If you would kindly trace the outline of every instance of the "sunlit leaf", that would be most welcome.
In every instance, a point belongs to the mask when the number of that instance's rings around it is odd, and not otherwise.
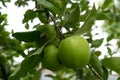
[[[84,23],[81,27],[81,28],[77,30],[74,34],[78,34],[76,35],[85,33],[90,30],[96,19],[97,15],[97,11],[95,7],[95,5],[94,5],[91,11],[86,18]]]
[[[37,16],[36,12],[30,9],[26,11],[24,15],[24,18],[22,22],[24,23],[29,21],[30,19],[31,21]]]
[[[103,59],[102,60],[103,67],[104,65],[105,67],[114,71],[119,74],[120,74],[120,57],[112,57]]]
[[[63,9],[66,8],[66,4],[67,4],[66,0],[47,0],[50,2],[55,6],[61,10],[61,11],[65,10]]]
[[[4,15],[0,15],[0,23],[1,23],[7,18],[7,14],[2,14]]]
[[[60,10],[51,3],[46,0],[37,0],[38,4],[50,10],[56,14],[58,14],[61,19],[61,14]]]
[[[79,6],[76,6],[74,10],[66,17],[64,18],[67,20],[64,26],[66,28],[73,28],[73,29],[77,27],[75,26],[79,27],[75,24],[79,24],[80,11],[80,10]]]
[[[105,0],[103,4],[102,8],[104,8],[104,9],[109,7],[109,5],[114,3],[113,0]]]

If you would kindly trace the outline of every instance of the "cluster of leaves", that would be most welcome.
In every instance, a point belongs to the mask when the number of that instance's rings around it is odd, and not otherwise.
[[[6,32],[5,26],[7,26],[7,14],[0,14],[0,79],[7,80],[11,73],[13,73],[13,72],[18,65],[19,64],[15,64],[16,62],[15,60],[14,62],[14,57],[20,57],[18,56],[26,57],[26,53],[25,55],[24,50],[29,49],[31,46],[33,49],[34,45],[33,43],[27,43],[21,44],[21,42],[15,39],[10,37],[11,33],[7,31]]]
[[[20,55],[15,53],[21,52],[21,48],[18,40],[14,39],[11,39],[9,35],[10,33],[9,32],[5,30],[5,27],[7,24],[6,20],[7,16],[6,14],[0,14],[0,78],[5,79],[3,80],[8,80],[9,75],[11,74],[14,68],[10,66],[13,66],[13,61],[14,63],[13,56],[17,56]]]
[[[107,5],[107,1],[103,6],[102,8],[102,12],[104,12],[108,17],[109,15],[109,19],[106,21],[105,22],[104,26],[103,27],[109,34],[109,36],[107,40],[108,42],[112,40],[114,37],[117,41],[117,45],[115,45],[119,47],[118,48],[117,50],[119,50],[120,46],[119,42],[120,43],[119,37],[120,39],[120,22],[119,24],[120,20],[120,13],[119,15],[120,11],[120,7],[119,9],[120,1],[118,0],[114,1],[116,0],[109,0]],[[110,7],[107,7],[108,6]]]
[[[42,58],[42,52],[45,46],[48,45],[53,44],[57,46],[58,45],[60,40],[64,39],[66,37],[74,35],[81,35],[85,37],[87,37],[87,41],[90,43],[91,47],[91,58],[89,63],[85,68],[75,71],[76,70],[71,70],[65,69],[58,72],[57,71],[55,76],[51,75],[46,75],[54,80],[69,80],[73,79],[92,80],[107,80],[109,76],[110,71],[114,71],[118,74],[120,74],[120,62],[119,64],[120,58],[118,57],[114,57],[111,55],[111,57],[104,57],[103,59],[99,59],[99,56],[102,55],[102,51],[97,50],[102,44],[104,40],[103,38],[94,40],[93,39],[94,36],[91,33],[93,25],[96,20],[107,20],[108,24],[106,25],[112,25],[106,29],[108,30],[106,31],[110,32],[110,36],[108,36],[107,41],[108,42],[114,38],[114,37],[119,39],[119,32],[120,34],[118,23],[119,25],[119,9],[113,4],[112,0],[105,0],[102,6],[98,8],[98,11],[93,3],[93,6],[89,6],[89,1],[85,0],[32,0],[35,4],[36,5],[34,9],[30,9],[25,12],[23,21],[22,21],[25,25],[26,29],[29,29],[29,21],[31,21],[32,22],[35,18],[39,19],[39,24],[34,25],[33,28],[36,30],[32,31],[22,32],[13,33],[13,36],[17,39],[12,39],[9,37],[9,33],[4,29],[5,24],[3,24],[4,19],[6,19],[6,15],[5,14],[0,16],[0,25],[1,23],[0,30],[0,40],[3,42],[0,42],[0,48],[1,50],[0,55],[3,53],[7,55],[6,60],[11,60],[11,64],[9,65],[13,65],[15,67],[13,64],[13,56],[17,56],[21,55],[25,58],[24,59],[17,69],[15,69],[14,73],[8,78],[11,80],[20,80],[18,79],[25,80],[39,80],[40,77],[42,73],[42,69],[39,63],[41,62]],[[24,6],[28,4],[28,0],[18,0],[14,3],[18,6]],[[32,48],[32,50],[28,52],[27,56],[24,52],[27,49]],[[111,49],[107,46],[109,54],[110,53],[111,53]],[[120,42],[118,39],[118,49],[120,46]],[[68,77],[63,75],[71,75]],[[114,27],[113,24],[117,25],[117,29],[115,25]],[[5,40],[2,40],[2,36],[3,38]],[[6,76],[8,76],[12,73],[8,73],[10,74]],[[62,31],[65,29],[65,32]],[[24,44],[22,43],[20,42],[24,42]],[[8,79],[2,78],[6,80]],[[0,72],[3,74],[5,73]],[[83,23],[82,25],[80,24]]]

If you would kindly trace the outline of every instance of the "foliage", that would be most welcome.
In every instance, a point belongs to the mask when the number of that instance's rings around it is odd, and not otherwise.
[[[75,35],[80,35],[84,37],[89,43],[91,48],[91,57],[88,65],[85,67],[79,70],[70,69],[66,68],[61,69],[60,71],[54,72],[54,74],[50,74],[46,75],[46,77],[50,77],[54,80],[79,80],[77,79],[84,80],[108,80],[108,78],[111,72],[112,71],[116,72],[116,74],[120,75],[120,59],[118,56],[114,57],[114,53],[115,54],[119,51],[120,47],[120,22],[119,24],[120,18],[119,14],[120,10],[119,7],[120,3],[119,0],[115,3],[115,0],[104,0],[103,4],[99,6],[97,10],[95,3],[93,6],[88,5],[90,2],[86,0],[16,0],[15,5],[19,7],[21,6],[25,6],[29,5],[29,1],[31,1],[35,4],[35,8],[33,9],[29,9],[24,13],[24,17],[22,23],[25,25],[26,29],[29,29],[29,23],[31,20],[31,24],[35,18],[39,19],[39,24],[35,24],[33,27],[34,31],[18,32],[14,33],[14,31],[10,32],[6,31],[6,30],[5,26],[9,26],[7,24],[7,14],[0,14],[0,79],[5,80],[39,80],[41,76],[44,69],[41,65],[41,60],[42,62],[44,48],[49,45],[55,45],[57,48],[61,40],[67,37]],[[102,38],[93,40],[94,36],[92,33],[95,21],[99,21],[97,20],[104,20],[105,22],[102,28],[109,34],[106,39]],[[101,53],[103,52],[98,50],[105,41],[107,42],[105,47],[108,51],[107,56],[104,56],[101,60],[100,57],[103,53]],[[109,47],[111,46],[110,41],[111,41],[116,39],[117,43],[117,47],[116,51],[114,51]],[[14,58],[21,56],[25,59],[20,63],[16,64],[15,63]],[[3,6],[7,7],[6,3],[12,1],[10,0],[2,0],[0,1],[3,5]],[[24,52],[27,51],[27,54]]]

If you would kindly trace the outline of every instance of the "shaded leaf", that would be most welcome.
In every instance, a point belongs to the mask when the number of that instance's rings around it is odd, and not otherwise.
[[[109,73],[107,69],[103,66],[102,68],[103,70],[103,78],[104,80],[108,80],[108,74],[109,76],[108,72]]]
[[[108,58],[102,59],[102,62],[103,66],[114,71],[119,74],[120,74],[120,57],[112,57]]]
[[[97,14],[97,9],[96,11],[95,5],[94,5],[91,11],[86,18],[84,23],[81,27],[81,28],[77,30],[74,34],[81,34],[85,33],[91,29],[92,25],[93,25],[95,20],[96,20]]]
[[[102,77],[103,75],[102,63],[101,62],[98,58],[93,52],[91,55],[90,63],[89,61],[89,63],[98,74]]]
[[[89,9],[89,1],[87,0],[80,0],[80,3],[81,11],[84,11]]]
[[[94,74],[90,69],[87,69],[87,73],[86,74],[83,78],[83,80],[99,80],[99,78],[95,75]]]
[[[118,77],[117,80],[120,80],[120,77]]]
[[[87,19],[86,18],[90,12],[91,11],[88,11],[84,14],[80,15],[80,19],[78,20],[81,22],[83,22]]]
[[[41,22],[44,23],[49,23],[49,20],[47,14],[46,16],[47,13],[48,12],[44,13],[38,13],[38,17]]]
[[[43,32],[41,33],[44,35],[41,35],[42,37],[45,36],[47,40],[48,39],[51,39],[56,36],[56,34],[55,27],[52,25],[47,24],[43,25],[37,25],[37,28],[36,26],[37,31]]]
[[[118,48],[120,48],[120,40],[117,41]]]
[[[42,72],[41,74],[41,70],[37,71],[34,73],[34,75],[33,80],[39,80],[41,76]]]
[[[27,32],[17,32],[12,35],[12,36],[21,41],[30,42],[34,42],[39,40],[40,38],[40,31],[31,31]]]
[[[18,69],[10,76],[9,80],[20,80],[20,78],[25,76],[26,74],[32,70],[39,64],[42,59],[42,54],[41,54],[43,50],[44,47],[39,48],[35,53],[34,53],[28,57],[24,59]]]
[[[103,38],[101,39],[97,39],[93,41],[92,42],[92,47],[98,48],[99,47],[100,47],[103,42]]]
[[[25,28],[28,29],[29,29],[29,26],[28,21],[25,25]]]
[[[101,54],[101,51],[95,51],[94,54],[98,56],[102,55]]]

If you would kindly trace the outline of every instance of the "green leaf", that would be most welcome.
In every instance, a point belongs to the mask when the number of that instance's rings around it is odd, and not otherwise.
[[[47,0],[50,2],[56,7],[60,9],[62,11],[64,11],[65,7],[66,9],[66,4],[67,4],[66,0]]]
[[[40,31],[31,31],[27,32],[17,32],[12,35],[12,36],[21,41],[30,42],[34,42],[39,40],[40,38]]]
[[[112,55],[112,51],[108,46],[107,48],[108,52],[111,57]]]
[[[67,20],[64,26],[64,27],[69,28],[75,28],[77,23],[78,25],[79,23],[80,11],[80,9],[78,5],[75,7],[76,8],[72,10],[70,14],[66,17],[64,18]],[[78,27],[78,26],[77,25],[77,27]]]
[[[114,37],[114,35],[112,34],[107,37],[107,42],[111,41]]]
[[[84,14],[80,15],[80,19],[78,20],[81,22],[83,22],[87,19],[86,18],[90,12],[91,11],[88,11]]]
[[[104,66],[102,67],[103,71],[103,78],[104,80],[108,80],[108,74],[109,76],[108,71]]]
[[[44,37],[45,35],[46,39],[51,39],[56,36],[56,34],[55,27],[52,25],[47,24],[43,25],[39,25],[35,28],[39,31],[42,32],[42,33]],[[42,36],[42,35],[41,34],[41,36]]]
[[[98,14],[97,12],[96,20],[109,20],[111,18],[104,13],[100,12]],[[84,22],[86,18],[91,11],[90,9],[89,11],[88,11],[84,14],[80,15],[80,19],[78,19],[82,22],[83,20]]]
[[[102,55],[101,54],[101,51],[95,51],[94,54],[98,56]]]
[[[36,12],[30,9],[26,11],[24,15],[24,18],[22,22],[24,23],[30,21],[28,20],[32,20],[37,16]]]
[[[90,63],[89,61],[89,63],[96,72],[102,77],[103,75],[102,63],[101,62],[98,58],[93,52],[91,55]]]
[[[25,28],[28,29],[29,29],[29,25],[28,21],[25,25]]]
[[[62,16],[60,10],[51,3],[46,0],[37,0],[38,4],[48,9],[56,14],[58,14],[61,19]]]
[[[41,22],[44,23],[49,23],[49,20],[47,14],[46,16],[47,13],[48,12],[44,13],[38,13],[38,17]]]
[[[34,74],[34,76],[32,80],[39,80],[42,74],[41,72],[42,72],[40,69],[38,72],[37,70]]]
[[[109,17],[104,13],[98,13],[96,19],[97,20],[109,20],[111,18]]]
[[[109,7],[109,5],[114,3],[113,0],[105,0],[102,7],[102,8],[106,9],[105,8]]]
[[[102,62],[103,66],[114,71],[119,74],[120,74],[120,57],[112,57],[108,58],[102,59]]]
[[[42,54],[41,54],[43,50],[44,46],[40,48],[35,52],[31,55],[24,59],[18,69],[10,76],[9,80],[20,80],[20,78],[25,76],[26,74],[27,76],[27,73],[34,69],[41,61],[42,59]]]
[[[77,30],[74,34],[78,34],[77,35],[85,33],[90,30],[96,19],[97,15],[97,11],[95,7],[95,5],[94,5],[91,11],[86,18],[84,23],[81,27],[81,28]]]
[[[98,48],[99,47],[100,47],[103,42],[103,38],[101,39],[97,39],[93,41],[92,42],[92,47]]]
[[[4,15],[0,15],[0,23],[1,23],[7,18],[7,14],[2,14]]]

